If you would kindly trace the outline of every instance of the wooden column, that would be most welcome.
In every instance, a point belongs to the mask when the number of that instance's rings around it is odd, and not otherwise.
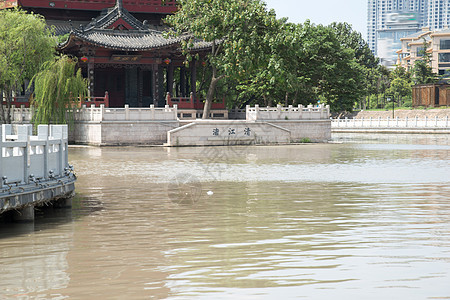
[[[162,107],[165,103],[165,98],[164,79],[164,67],[160,65],[157,66],[156,83],[156,92],[157,106]]]
[[[138,67],[137,72],[138,90],[137,97],[138,103],[138,107],[143,107],[143,72],[142,68]]]
[[[94,93],[95,89],[95,71],[94,58],[91,58],[90,62],[88,64],[88,69],[87,74],[89,81],[89,97],[95,97]]]
[[[158,65],[154,64],[152,70],[152,88],[153,104],[156,108],[158,105],[158,98],[157,96],[159,91],[158,84]]]
[[[191,77],[191,91],[193,94],[194,101],[198,100],[197,99],[196,90],[197,73],[197,68],[196,63],[198,62],[194,59],[193,59],[190,65]]]
[[[173,92],[174,74],[174,68],[173,63],[170,63],[167,69],[167,91],[172,97],[174,96]]]
[[[181,97],[186,97],[186,71],[185,67],[180,67],[180,89]]]

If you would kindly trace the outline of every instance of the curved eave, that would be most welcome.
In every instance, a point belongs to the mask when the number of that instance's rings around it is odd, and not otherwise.
[[[77,41],[85,42],[95,46],[100,47],[107,49],[123,51],[145,51],[162,49],[171,47],[179,44],[180,40],[178,39],[169,40],[165,43],[161,43],[153,44],[149,41],[148,46],[136,46],[120,45],[116,45],[109,43],[103,42],[89,37],[83,34],[76,32],[71,32],[68,40],[64,43],[59,45],[58,48],[60,50],[64,50],[70,48],[75,45]],[[109,36],[109,38],[114,39],[118,39],[121,37],[115,36]],[[131,37],[125,37],[126,39]]]
[[[65,42],[61,43],[58,45],[57,46],[57,50],[63,50],[67,49],[71,45],[75,43],[75,36],[73,35],[73,31],[71,31],[68,38]]]
[[[208,43],[204,42],[206,43],[200,43],[197,45],[192,46],[194,47],[189,48],[190,51],[203,51],[211,49],[212,45],[212,43]]]

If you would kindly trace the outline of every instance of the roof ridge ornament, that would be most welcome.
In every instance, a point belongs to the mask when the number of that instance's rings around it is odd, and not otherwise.
[[[115,7],[116,7],[118,11],[118,15],[121,16],[123,15],[123,1],[121,0],[116,0],[116,2]]]
[[[109,8],[105,15],[103,12],[97,17],[92,19],[92,21],[86,26],[85,31],[98,30],[108,29],[117,30],[135,30],[143,32],[147,32],[149,29],[148,25],[143,23],[131,14],[123,5],[123,0],[116,0],[115,6]]]

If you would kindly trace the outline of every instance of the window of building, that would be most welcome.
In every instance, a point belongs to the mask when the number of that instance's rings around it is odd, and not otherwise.
[[[439,53],[439,62],[448,63],[450,62],[450,53]]]
[[[423,57],[425,53],[425,48],[423,47],[418,47],[417,49],[416,56],[419,57]]]
[[[441,38],[440,43],[440,48],[441,50],[445,50],[450,49],[450,40],[442,40]]]

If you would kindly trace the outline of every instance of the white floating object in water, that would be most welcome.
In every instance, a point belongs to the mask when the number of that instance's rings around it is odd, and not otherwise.
[[[212,196],[214,193],[212,191],[208,191],[207,194],[208,196]]]

